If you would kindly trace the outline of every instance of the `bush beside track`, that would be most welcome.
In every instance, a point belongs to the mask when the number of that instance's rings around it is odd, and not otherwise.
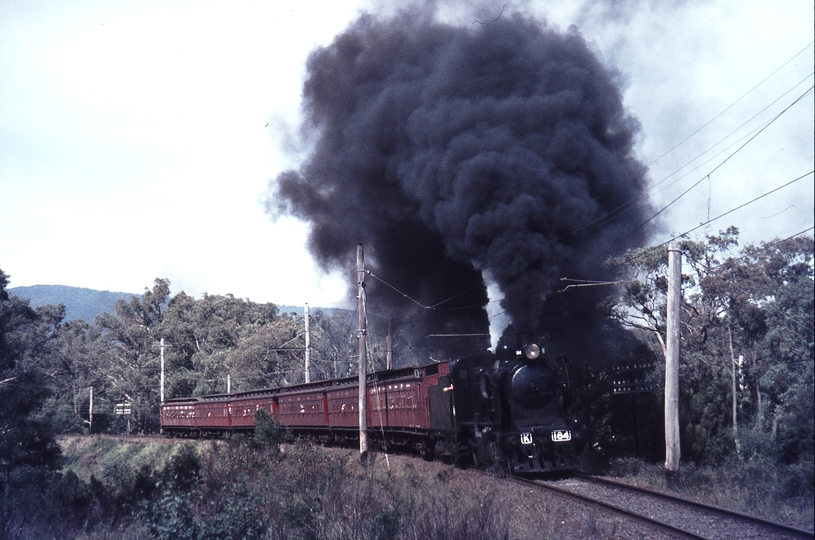
[[[517,538],[636,537],[627,525],[596,512],[550,499],[536,497],[506,482],[442,464],[403,456],[372,454],[364,465],[355,450],[318,447],[303,443],[279,445],[279,433],[269,430],[253,438],[239,436],[216,440],[177,441],[148,437],[65,436],[59,439],[65,466],[37,496],[38,504],[16,512],[4,526],[6,539],[58,538],[91,540],[106,539],[179,538],[200,539],[232,537],[273,539],[282,538]],[[632,480],[658,485],[666,482],[658,467],[632,461],[616,462],[613,472]],[[689,492],[711,489],[709,483],[697,482],[704,471],[687,471],[673,487]],[[802,520],[812,505],[811,493],[788,501],[787,507]],[[752,489],[765,492],[773,486],[753,484]]]

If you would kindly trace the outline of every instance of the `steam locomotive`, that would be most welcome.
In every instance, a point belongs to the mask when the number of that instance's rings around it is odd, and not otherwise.
[[[368,439],[382,448],[412,450],[430,459],[434,457],[512,474],[566,471],[576,468],[576,450],[574,425],[568,418],[570,396],[567,359],[562,357],[553,361],[545,358],[538,344],[528,344],[520,348],[499,345],[496,351],[488,351],[456,360],[409,368],[380,371],[367,375],[367,407]],[[325,444],[344,444],[359,440],[358,377],[350,377],[247,392],[171,399],[161,405],[161,429],[168,436],[215,436],[230,432],[253,431],[255,411],[262,409],[296,435],[311,437]]]

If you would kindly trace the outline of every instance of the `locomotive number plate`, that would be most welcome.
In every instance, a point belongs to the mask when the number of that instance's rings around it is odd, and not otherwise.
[[[521,432],[520,437],[521,444],[525,445],[529,445],[533,443],[533,440],[532,433],[522,433]]]
[[[571,434],[569,430],[555,430],[551,432],[552,441],[557,442],[571,441]]]

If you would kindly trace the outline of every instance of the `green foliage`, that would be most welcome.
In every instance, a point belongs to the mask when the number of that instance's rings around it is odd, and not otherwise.
[[[169,396],[226,393],[228,375],[233,392],[296,382],[302,371],[302,356],[301,352],[277,350],[287,343],[299,340],[298,336],[302,331],[301,326],[289,317],[279,317],[274,304],[258,304],[231,296],[216,296],[206,295],[199,301],[179,292],[168,304],[168,310],[162,325],[156,330],[172,345],[167,354]]]
[[[151,492],[136,492],[134,483],[131,508],[136,509],[130,518],[117,517],[117,533],[125,533],[138,521],[156,538],[328,539],[459,538],[507,538],[507,516],[478,485],[449,481],[450,476],[424,476],[415,468],[395,470],[376,457],[364,468],[346,454],[331,453],[313,445],[298,443],[270,460],[268,448],[248,438],[236,438],[226,442],[184,444],[162,465],[153,470],[149,477],[155,487]],[[65,505],[87,503],[93,507],[94,490],[111,494],[115,490],[107,483],[94,487],[66,473],[60,492]],[[104,520],[112,524],[113,507],[101,508],[102,523],[98,521],[97,530],[105,530]]]
[[[174,454],[165,468],[163,474],[164,481],[170,485],[175,489],[181,491],[188,491],[197,484],[201,470],[201,464],[200,459],[194,446],[190,444],[182,444],[177,453]]]
[[[255,426],[255,430],[250,442],[255,448],[262,449],[268,449],[271,458],[275,458],[281,456],[281,449],[280,445],[284,442],[292,440],[292,434],[287,428],[274,420],[269,415],[264,409],[259,409],[254,412]]]
[[[813,460],[813,359],[815,348],[813,334],[813,238],[800,237],[760,246],[747,246],[737,252],[738,230],[733,227],[701,242],[686,240],[681,243],[684,265],[690,272],[682,276],[683,287],[681,329],[680,403],[683,457],[699,463],[721,463],[735,453],[740,459],[789,464]],[[619,296],[611,305],[611,312],[621,322],[636,330],[660,357],[665,357],[666,250],[640,250],[608,263],[628,279]]]
[[[275,459],[270,459],[266,447],[254,445],[251,439],[134,445],[112,440],[67,439],[64,444],[68,462],[79,467],[76,474],[66,471],[51,489],[38,493],[39,503],[52,518],[29,524],[29,536],[11,534],[10,538],[173,538],[320,539],[467,538],[482,539],[560,537],[560,519],[550,520],[551,510],[530,499],[518,500],[517,491],[500,482],[496,485],[435,463],[407,461],[374,454],[363,468],[354,453],[331,451],[304,443],[290,445]],[[631,459],[612,461],[612,472],[685,493],[722,506],[802,526],[812,522],[812,464],[798,463],[791,466],[772,466],[771,462],[727,460],[717,467],[685,465],[669,487],[661,466]],[[516,525],[535,507],[541,526],[520,535]],[[613,536],[589,519],[580,537]],[[87,480],[90,471],[109,471]],[[95,463],[91,470],[82,466]]]
[[[89,322],[82,320],[66,320],[64,306],[43,305],[33,310],[25,300],[6,294],[7,276],[2,274],[4,309],[0,314],[7,329],[0,344],[1,357],[9,369],[33,370],[49,375],[41,381],[50,392],[43,394],[42,416],[51,420],[59,433],[123,433],[129,430],[142,433],[157,433],[159,421],[161,355],[160,340],[164,338],[165,398],[228,392],[227,379],[231,381],[231,391],[236,392],[303,382],[303,321],[294,314],[280,314],[275,304],[259,304],[232,296],[207,295],[197,300],[181,292],[171,297],[169,280],[159,278],[142,295],[116,301],[112,309]],[[356,348],[355,322],[348,311],[336,310],[329,316],[317,309],[311,316],[311,376],[312,380],[352,374],[348,358]],[[129,403],[132,415],[115,416],[115,405]]]
[[[58,474],[59,455],[45,418],[58,420],[61,433],[91,431],[90,393],[93,388],[93,432],[123,431],[127,418],[112,416],[114,403],[131,403],[133,429],[144,432],[156,431],[159,399],[159,339],[165,338],[166,397],[224,391],[226,376],[231,375],[234,391],[298,382],[303,380],[303,321],[277,312],[277,307],[227,296],[209,296],[196,300],[182,293],[170,298],[168,280],[158,279],[143,296],[117,302],[113,311],[90,321],[64,321],[64,308],[46,305],[33,311],[26,301],[6,295],[7,277],[0,272],[0,352],[1,395],[4,405],[0,417],[11,436],[0,439],[0,469],[5,495],[0,536],[17,538],[40,537],[114,537],[197,538],[365,538],[434,537],[451,534],[488,538],[505,536],[505,522],[492,523],[495,513],[486,496],[463,497],[453,488],[426,485],[432,501],[414,493],[417,481],[393,477],[370,465],[363,470],[345,456],[332,455],[302,442],[284,450],[281,443],[291,435],[262,411],[257,412],[255,437],[237,436],[207,446],[122,444],[110,439],[92,440],[79,457],[73,452],[62,474]],[[312,378],[349,375],[348,355],[356,349],[355,322],[347,311],[327,316],[319,310],[311,314]],[[445,522],[432,518],[426,504],[445,508]],[[416,518],[426,521],[420,531],[407,531]],[[159,448],[178,449],[169,457],[157,460],[164,452]],[[469,523],[482,523],[482,530],[476,532]]]
[[[182,293],[170,297],[168,279],[156,279],[153,288],[142,295],[116,302],[112,312],[103,314],[90,323],[80,320],[63,322],[64,308],[44,305],[33,312],[23,300],[12,297],[10,301],[26,308],[8,311],[16,317],[29,318],[29,322],[17,324],[23,331],[10,333],[4,345],[9,351],[3,358],[15,358],[50,375],[46,382],[51,394],[45,403],[45,415],[55,420],[60,433],[96,432],[121,433],[128,429],[139,432],[157,432],[158,418],[161,338],[165,338],[165,398],[227,392],[227,376],[232,380],[232,392],[302,382],[302,352],[295,348],[303,346],[302,323],[288,316],[280,317],[274,304],[258,304],[231,296],[205,296],[198,301]],[[325,330],[333,327],[318,311],[313,319],[315,323],[312,342],[315,372],[327,374],[321,350],[332,348],[326,340],[336,337]],[[133,414],[127,417],[113,415],[117,403],[129,403]],[[336,358],[347,357],[347,351],[334,348]],[[93,393],[93,424],[90,409],[91,388]],[[13,354],[11,348],[23,350],[25,354]],[[280,350],[283,346],[296,350]]]
[[[25,521],[39,514],[38,494],[41,490],[46,489],[60,463],[61,452],[55,441],[50,423],[41,416],[41,408],[49,393],[37,364],[38,355],[47,350],[48,337],[65,313],[61,308],[32,310],[26,301],[7,295],[8,278],[0,269],[0,404],[0,489],[2,503],[0,507],[0,537],[17,520]]]

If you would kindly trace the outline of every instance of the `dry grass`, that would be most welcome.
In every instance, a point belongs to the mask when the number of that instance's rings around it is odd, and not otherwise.
[[[632,535],[623,525],[606,515],[500,479],[409,456],[372,454],[362,463],[356,450],[324,448],[301,443],[293,445],[258,444],[256,440],[202,441],[175,444],[105,440],[66,440],[62,441],[69,469],[86,482],[92,474],[101,482],[96,493],[135,511],[128,515],[106,513],[104,501],[91,500],[96,505],[91,526],[61,532],[61,537],[82,539],[127,538],[199,538],[318,539],[514,539],[623,538]],[[661,467],[634,460],[620,460],[612,464],[612,473],[635,482],[692,495],[712,503],[799,526],[812,527],[812,483],[806,484],[806,470],[778,470],[734,464],[716,469],[698,469],[685,465],[678,476],[667,480]],[[53,524],[36,532],[55,531]],[[20,533],[15,538],[37,538]]]
[[[679,473],[667,477],[661,465],[648,464],[636,459],[624,459],[613,462],[609,474],[640,484],[665,489],[693,497],[707,503],[803,528],[812,529],[812,518],[815,507],[813,492],[813,463],[790,466],[782,466],[763,463],[733,461],[717,467],[700,467],[682,462]]]

